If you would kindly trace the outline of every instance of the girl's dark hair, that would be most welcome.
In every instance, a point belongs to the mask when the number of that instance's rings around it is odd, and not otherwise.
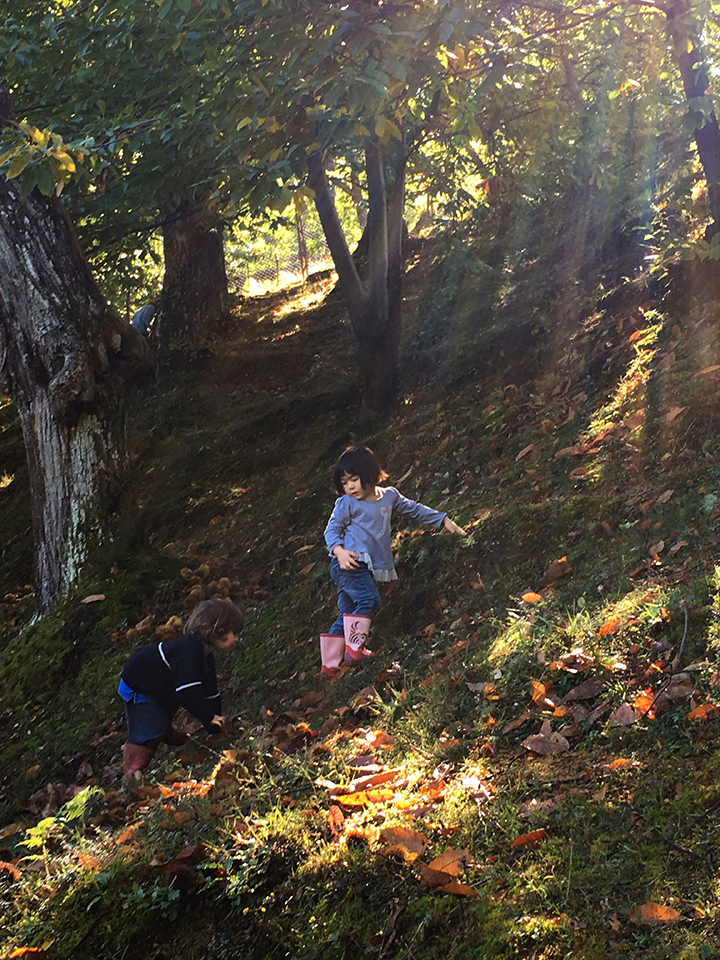
[[[195,607],[186,624],[185,629],[188,634],[194,633],[200,635],[205,643],[212,646],[215,640],[222,639],[228,632],[240,634],[244,624],[244,616],[242,612],[235,604],[228,600],[218,599],[210,599],[200,603]]]
[[[333,480],[335,489],[339,496],[343,496],[342,476],[346,475],[359,477],[363,487],[374,486],[381,480],[387,479],[388,475],[381,467],[374,453],[370,448],[363,446],[352,446],[347,448],[338,460],[335,466]]]

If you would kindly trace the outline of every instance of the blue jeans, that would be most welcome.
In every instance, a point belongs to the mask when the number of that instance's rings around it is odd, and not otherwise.
[[[156,701],[151,699],[143,702],[125,702],[125,710],[128,728],[128,742],[156,749],[159,743],[163,739],[171,724],[175,711],[169,712]]]
[[[371,616],[378,610],[381,604],[381,599],[372,574],[365,563],[359,561],[358,569],[342,570],[336,556],[331,559],[331,576],[338,590],[338,599],[339,615],[328,632],[333,635],[344,636],[343,614],[353,614]]]

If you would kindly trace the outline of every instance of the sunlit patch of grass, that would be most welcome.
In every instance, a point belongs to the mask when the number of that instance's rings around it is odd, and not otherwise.
[[[14,474],[9,474],[5,471],[0,477],[0,489],[3,489],[7,487],[13,482],[14,478]]]
[[[336,277],[331,277],[321,283],[316,283],[307,288],[302,288],[297,295],[278,305],[272,312],[272,319],[276,322],[288,314],[308,312],[322,302],[334,285]]]
[[[644,401],[644,391],[651,375],[650,366],[657,352],[655,344],[662,330],[662,323],[656,323],[645,329],[633,345],[635,354],[629,364],[625,375],[619,380],[614,393],[607,404],[599,408],[591,419],[584,434],[588,442],[605,431],[627,413],[626,407],[633,401]]]

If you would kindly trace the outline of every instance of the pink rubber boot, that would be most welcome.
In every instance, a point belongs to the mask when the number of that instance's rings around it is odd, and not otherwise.
[[[127,742],[123,747],[123,773],[125,778],[132,778],[135,773],[145,767],[150,761],[154,755],[155,751],[147,747]]]
[[[366,615],[345,614],[343,618],[345,645],[344,659],[347,664],[356,664],[366,657],[375,655],[366,649],[366,643],[371,623],[371,617]]]
[[[345,640],[344,636],[328,634],[324,634],[320,636],[320,641],[322,664],[321,677],[334,677],[339,673],[345,649]]]

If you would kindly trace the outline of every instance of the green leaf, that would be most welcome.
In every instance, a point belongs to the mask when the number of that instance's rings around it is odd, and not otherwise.
[[[385,118],[385,130],[392,136],[399,140],[402,140],[402,135],[400,130],[397,125],[387,118]]]
[[[20,199],[25,200],[31,193],[37,184],[37,178],[38,168],[30,166],[26,168],[22,178],[20,189]]]
[[[12,162],[6,175],[8,179],[12,179],[18,176],[25,168],[28,164],[31,158],[31,155],[29,151],[24,151],[16,156]]]
[[[52,194],[54,187],[54,182],[52,172],[47,163],[42,163],[37,165],[36,169],[37,173],[37,187],[41,193],[47,196]]]

